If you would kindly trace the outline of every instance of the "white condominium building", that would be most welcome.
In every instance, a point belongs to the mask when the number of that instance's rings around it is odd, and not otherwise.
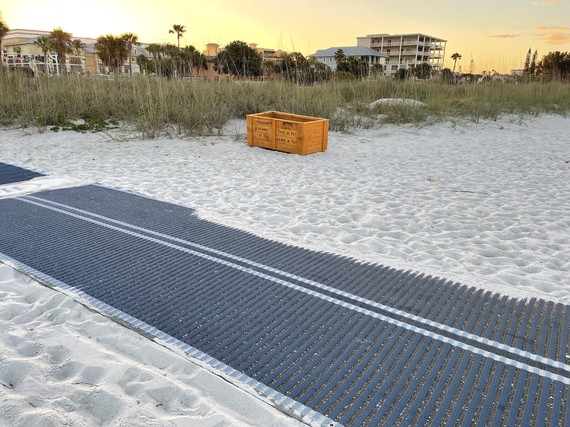
[[[428,63],[436,69],[441,69],[445,58],[446,40],[431,36],[419,33],[412,34],[372,34],[365,36],[357,37],[357,45],[370,48],[376,51],[387,55],[385,75],[393,75],[399,69],[407,69],[423,63]]]
[[[337,51],[342,50],[345,56],[359,59],[367,63],[371,70],[373,65],[378,64],[384,65],[385,69],[385,63],[386,55],[367,47],[359,46],[350,46],[346,47],[332,47],[327,49],[319,50],[309,56],[330,67],[332,71],[336,71],[337,65],[335,56]]]

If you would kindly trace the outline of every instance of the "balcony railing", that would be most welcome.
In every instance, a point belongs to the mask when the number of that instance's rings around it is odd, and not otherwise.
[[[405,41],[401,42],[399,41],[395,42],[385,41],[383,42],[371,42],[370,46],[373,47],[390,47],[411,46],[422,46],[425,44],[417,42],[413,41]]]
[[[418,60],[419,61],[411,60],[402,60],[400,61],[396,60],[394,61],[386,61],[385,65],[388,67],[396,65],[400,67],[409,67],[413,65],[416,66],[424,63],[428,63],[433,66],[431,67],[437,68],[441,66],[441,64],[435,63],[430,61],[426,61]]]
[[[426,47],[430,49],[443,49],[442,45],[438,43],[407,40],[401,41],[397,40],[397,41],[392,40],[376,41],[371,40],[370,45],[372,47],[390,47],[411,46]]]
[[[428,51],[412,50],[405,50],[399,54],[406,56],[414,56],[431,57],[429,56],[433,57],[433,53]]]

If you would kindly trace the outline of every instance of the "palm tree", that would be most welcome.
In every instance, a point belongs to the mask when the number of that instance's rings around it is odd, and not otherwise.
[[[72,39],[72,44],[73,50],[77,58],[79,65],[81,65],[80,56],[80,55],[82,51],[86,46],[80,39],[74,39],[73,41]]]
[[[199,52],[194,46],[189,45],[181,49],[179,57],[180,61],[179,67],[183,73],[187,73],[191,74],[195,68],[199,76],[202,69],[207,69],[207,61],[204,55]]]
[[[168,67],[169,71],[168,75],[176,77],[179,75],[179,67],[181,60],[181,51],[176,45],[170,44],[166,44],[162,46],[162,51],[165,56],[169,58],[167,62]]]
[[[128,58],[129,60],[129,75],[132,75],[132,49],[133,45],[138,45],[139,43],[138,36],[132,33],[124,33],[122,36],[123,38],[127,44],[127,46],[129,54]]]
[[[72,51],[73,42],[72,41],[72,35],[58,27],[52,31],[49,35],[49,40],[52,50],[56,52],[60,66],[60,72],[65,75],[67,74],[66,61],[66,55]]]
[[[453,73],[454,71],[455,73],[456,64],[457,60],[461,59],[462,58],[461,54],[457,53],[455,53],[451,55],[451,57],[454,61]]]
[[[155,43],[152,43],[147,46],[146,50],[153,56],[155,63],[155,71],[157,75],[161,75],[161,55],[164,51],[163,46],[160,45]]]
[[[161,59],[162,47],[161,45],[154,43],[152,43],[147,46],[146,50],[153,56],[154,60],[158,61]]]
[[[9,29],[8,25],[4,22],[0,20],[0,75],[3,71],[3,56],[2,43],[3,39],[6,35],[8,33]]]
[[[146,74],[149,70],[149,59],[144,54],[140,54],[136,57],[136,61],[140,68],[141,72],[141,73]]]
[[[336,65],[336,70],[341,71],[346,71],[345,69],[348,62],[348,59],[343,49],[339,49],[335,52],[334,57],[334,58]]]
[[[99,57],[106,67],[108,67],[111,71],[115,73],[119,72],[125,61],[128,55],[127,41],[121,36],[106,35],[98,37],[95,47]]]
[[[186,31],[184,26],[182,25],[174,24],[173,27],[169,31],[170,34],[176,34],[177,36],[177,43],[178,51],[180,51],[180,39],[185,31]],[[175,78],[178,74],[177,71],[177,67],[175,67],[174,70],[174,74]],[[173,63],[177,61],[173,57]]]
[[[185,26],[183,25],[174,24],[172,28],[172,29],[169,30],[169,34],[176,34],[178,43],[177,45],[179,50],[180,48],[180,39],[185,31]]]
[[[49,39],[47,36],[40,36],[34,43],[42,50],[44,61],[45,75],[49,75],[48,53],[51,49],[51,47]]]
[[[74,52],[77,56],[79,56],[81,52],[85,47],[86,45],[79,39],[74,39],[73,41],[72,39],[72,44]]]

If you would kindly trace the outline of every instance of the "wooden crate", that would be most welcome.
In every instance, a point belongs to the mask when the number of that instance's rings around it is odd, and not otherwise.
[[[305,155],[326,150],[328,145],[328,119],[325,119],[273,111],[246,115],[248,142],[249,146],[257,146],[290,153]]]

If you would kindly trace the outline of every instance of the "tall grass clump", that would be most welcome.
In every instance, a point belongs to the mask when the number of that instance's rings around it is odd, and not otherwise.
[[[421,81],[385,79],[363,80],[333,80],[324,84],[305,86],[279,80],[262,82],[217,80],[213,81],[188,81],[181,79],[168,79],[152,76],[103,76],[31,77],[18,73],[5,73],[0,76],[0,125],[34,127],[43,130],[81,120],[98,123],[117,121],[131,126],[146,137],[155,137],[162,134],[181,135],[193,135],[219,133],[230,119],[244,119],[246,114],[275,110],[330,119],[331,129],[344,131],[354,127],[376,126],[385,123],[406,123],[419,124],[445,120],[467,120],[476,122],[487,119],[494,120],[504,115],[524,117],[545,113],[567,115],[570,110],[570,85],[561,83],[516,83],[489,82],[482,84],[451,85],[438,81]],[[417,100],[422,106],[405,103],[372,103],[378,99]]]

